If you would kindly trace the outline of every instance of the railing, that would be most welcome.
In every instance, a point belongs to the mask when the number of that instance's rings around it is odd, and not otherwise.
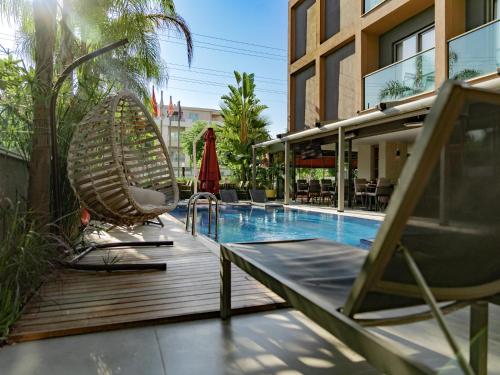
[[[215,229],[214,238],[216,242],[218,239],[219,213],[219,205],[218,200],[214,194],[206,192],[200,192],[192,195],[188,202],[188,207],[186,221],[185,225],[186,227],[186,231],[189,231],[190,219],[192,216],[191,232],[194,237],[196,234],[196,218],[197,212],[196,205],[199,199],[202,198],[208,199],[209,204],[208,211],[209,215],[208,224],[208,235],[210,236],[211,232],[212,218],[212,202],[215,201]]]
[[[383,68],[364,77],[364,109],[375,107],[379,102],[397,100],[435,89],[435,49],[431,48],[416,55]]]
[[[365,13],[369,11],[385,0],[364,0],[364,9],[363,13]]]
[[[495,72],[500,65],[500,20],[496,20],[492,22],[481,26],[448,41],[449,55],[449,78],[461,80],[466,80],[478,76],[490,73]]]

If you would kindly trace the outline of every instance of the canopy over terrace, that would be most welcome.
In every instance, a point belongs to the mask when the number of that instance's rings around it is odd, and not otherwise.
[[[310,145],[312,141],[321,145],[321,149],[328,149],[328,145],[335,144],[335,160],[337,172],[337,187],[338,211],[344,211],[345,201],[345,177],[344,166],[346,161],[346,143],[347,145],[347,156],[352,155],[353,148],[360,148],[374,144],[381,139],[397,141],[413,142],[419,134],[422,122],[435,100],[435,95],[411,101],[406,100],[381,104],[379,108],[366,111],[359,115],[343,120],[319,122],[313,127],[299,132],[282,134],[276,139],[260,143],[253,146],[253,187],[256,187],[256,168],[257,162],[255,148],[266,148],[269,153],[284,152],[285,166],[284,203],[289,204],[292,171],[290,167],[296,165],[293,149],[303,151],[306,145]],[[489,81],[479,82],[474,85],[482,88],[500,90],[500,77]],[[394,149],[394,155],[398,157],[401,165],[397,169],[401,169],[411,150],[407,149]],[[347,172],[348,182],[352,179],[351,167]]]

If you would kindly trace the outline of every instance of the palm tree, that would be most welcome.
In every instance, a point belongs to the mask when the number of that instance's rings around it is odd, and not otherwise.
[[[152,79],[159,83],[167,79],[165,67],[159,53],[160,48],[157,30],[165,28],[172,29],[183,35],[186,39],[188,60],[191,63],[193,48],[190,31],[186,23],[176,12],[173,0],[106,0],[100,1],[76,0],[3,0],[0,3],[0,16],[11,19],[20,24],[24,33],[23,52],[33,59],[35,67],[35,83],[32,90],[34,122],[32,132],[32,152],[30,160],[30,177],[28,199],[30,209],[35,212],[40,221],[46,223],[50,217],[50,188],[48,175],[50,168],[50,148],[48,122],[48,106],[55,70],[60,71],[73,59],[99,48],[106,44],[126,37],[130,40],[128,51],[120,51],[87,64],[78,71],[76,91],[69,87],[65,90],[70,96],[76,94],[87,103],[97,100],[102,95],[95,95],[96,92],[108,92],[125,86],[140,93],[145,100],[148,94],[147,85],[148,80]],[[69,116],[72,122],[78,121],[83,114],[81,100],[72,100],[71,112],[77,116]],[[60,17],[59,25],[56,20],[59,13]]]
[[[219,131],[219,142],[218,147],[223,164],[235,166],[239,171],[242,180],[248,180],[252,154],[251,146],[256,143],[269,139],[269,134],[266,128],[268,121],[261,114],[268,106],[261,104],[255,93],[254,74],[240,73],[235,71],[234,74],[236,82],[236,86],[228,84],[229,94],[222,96],[221,113],[225,125]]]
[[[50,179],[46,177],[50,167],[49,119],[48,119],[50,90],[52,86],[53,72],[53,58],[56,35],[56,22],[57,0],[33,0],[31,4],[27,1],[9,0],[3,0],[0,4],[0,16],[16,22],[25,23],[30,20],[34,41],[38,47],[34,52],[35,79],[32,86],[33,118],[31,154],[29,167],[28,206],[42,223],[47,223],[50,217]]]

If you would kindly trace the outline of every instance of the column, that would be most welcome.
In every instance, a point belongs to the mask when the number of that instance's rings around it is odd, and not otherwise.
[[[285,166],[284,195],[284,204],[287,205],[289,204],[290,186],[290,156],[289,143],[287,140],[285,143],[285,156],[284,160]]]
[[[352,207],[352,189],[353,183],[352,185],[353,180],[352,161],[352,139],[349,139],[348,142],[348,179],[347,177],[348,183],[348,198],[347,196],[348,203],[348,207]]]
[[[345,140],[345,136],[344,138],[345,133],[344,129],[340,126],[338,136],[339,136],[337,152],[337,177],[338,175],[337,187],[338,203],[337,207],[339,212],[344,212],[344,191],[345,187],[344,174],[344,158]]]

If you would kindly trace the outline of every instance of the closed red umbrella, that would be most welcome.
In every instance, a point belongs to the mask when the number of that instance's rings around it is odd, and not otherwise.
[[[219,183],[221,176],[217,158],[215,141],[216,139],[213,128],[209,128],[204,136],[205,143],[199,176],[200,184],[200,191],[205,192],[210,192],[214,194],[219,193]]]

